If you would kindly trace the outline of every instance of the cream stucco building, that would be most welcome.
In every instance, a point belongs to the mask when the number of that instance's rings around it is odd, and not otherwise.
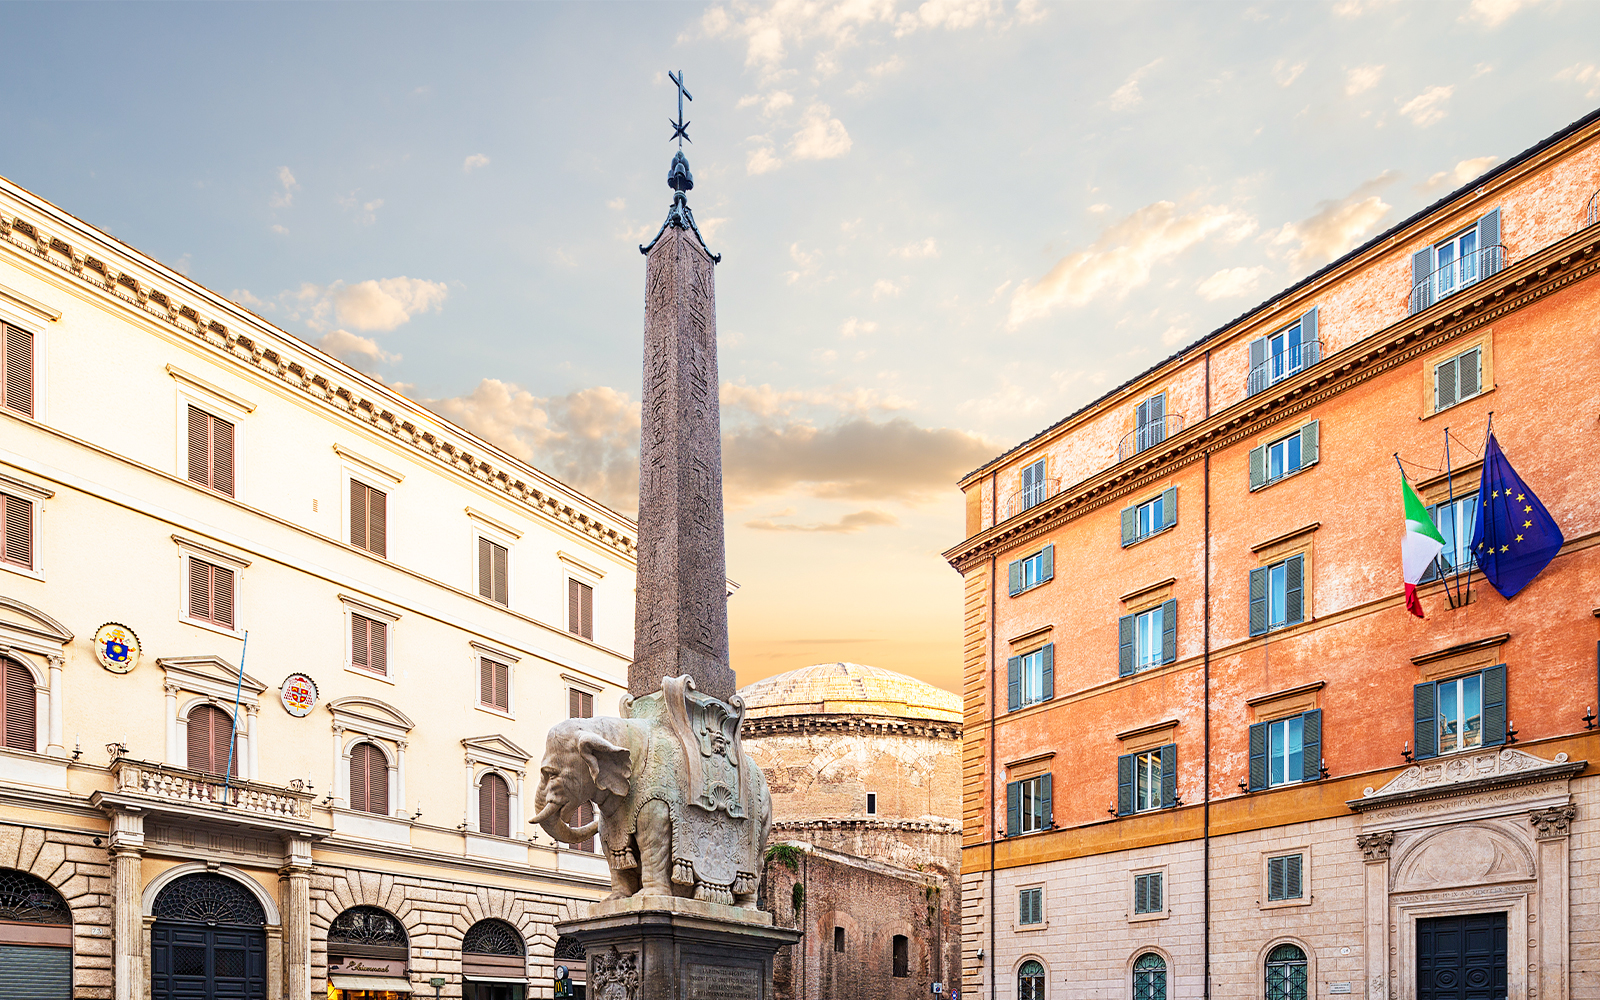
[[[527,826],[545,731],[561,717],[610,711],[624,690],[634,604],[634,524],[36,196],[0,179],[0,489],[6,515],[0,566],[0,687],[6,726],[0,756],[0,998],[398,997],[406,993],[499,1000],[550,996],[558,943],[551,925],[607,890],[607,867],[598,855],[556,844]]]

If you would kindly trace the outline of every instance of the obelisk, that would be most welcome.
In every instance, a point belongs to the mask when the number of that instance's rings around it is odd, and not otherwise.
[[[667,183],[674,192],[673,204],[656,239],[639,248],[647,259],[645,305],[635,647],[629,674],[629,693],[636,697],[660,690],[664,679],[689,674],[699,691],[726,702],[736,693],[735,674],[729,663],[714,269],[721,257],[709,251],[695,224],[686,197],[694,181],[681,147],[671,162]]]

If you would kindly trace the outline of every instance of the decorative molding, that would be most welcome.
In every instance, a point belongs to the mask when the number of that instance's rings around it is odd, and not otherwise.
[[[366,469],[388,478],[397,484],[402,483],[405,478],[404,474],[391,469],[380,463],[365,457],[336,443],[331,446],[336,454],[345,460],[361,466]]]
[[[1411,658],[1411,662],[1419,667],[1439,660],[1497,647],[1508,641],[1512,634],[1508,632],[1418,655]]]
[[[508,537],[513,541],[519,540],[524,533],[471,506],[465,506],[464,511],[468,517],[475,520]]]
[[[37,486],[4,474],[0,474],[0,491],[9,492],[42,501],[55,497],[54,491],[47,488]]]
[[[1170,577],[1163,580],[1143,586],[1122,595],[1119,599],[1121,603],[1126,604],[1151,598],[1158,595],[1161,591],[1170,590],[1176,582],[1176,577]]]
[[[960,740],[963,731],[961,722],[838,714],[759,717],[746,717],[741,728],[744,737],[751,738],[774,735],[830,735],[841,734],[913,737]]]
[[[1346,802],[1350,808],[1359,812],[1403,801],[1461,794],[1505,785],[1533,783],[1555,777],[1576,775],[1586,769],[1587,761],[1569,762],[1566,753],[1559,753],[1550,761],[1519,750],[1504,748],[1485,752],[1456,754],[1423,762],[1406,769],[1380,789],[1366,787],[1362,798]]]
[[[170,538],[180,546],[220,559],[239,569],[247,568],[251,564],[249,560],[204,543],[196,541],[174,533]]]
[[[403,616],[399,613],[373,604],[368,599],[356,597],[342,592],[338,596],[340,601],[349,607],[360,611],[367,615],[376,617],[392,623],[396,622]]]
[[[1047,644],[1053,637],[1054,625],[1041,626],[1016,637],[1007,640],[1010,655],[1021,655]]]
[[[22,309],[47,322],[53,322],[60,319],[62,312],[8,286],[0,285],[0,300]]]
[[[1448,473],[1441,473],[1413,484],[1414,488],[1425,504],[1431,505],[1448,500],[1451,491],[1458,495],[1475,491],[1478,483],[1481,479],[1482,459],[1477,459],[1452,470]]]
[[[1395,834],[1392,830],[1367,834],[1359,834],[1356,839],[1358,848],[1363,852],[1363,861],[1370,862],[1388,861],[1390,857],[1390,852],[1395,840]]]
[[[511,653],[505,647],[492,645],[469,639],[469,644],[472,648],[497,660],[502,661],[510,665],[519,662],[521,658],[518,654]]]
[[[1177,719],[1169,719],[1164,721],[1144,726],[1118,733],[1116,737],[1119,741],[1126,743],[1131,740],[1139,740],[1140,738],[1174,731],[1181,721]]]
[[[558,550],[557,555],[560,560],[598,579],[605,577],[605,571],[585,562],[565,551]],[[737,584],[732,584],[733,589],[737,589]]]
[[[1319,690],[1326,686],[1326,681],[1319,680],[1271,693],[1257,696],[1247,699],[1246,704],[1251,707],[1257,706]]]
[[[189,373],[171,364],[166,364],[165,369],[172,378],[180,383],[210,395],[246,413],[252,413],[256,408],[256,404],[214,384]]]
[[[1536,839],[1541,841],[1563,838],[1569,835],[1571,825],[1577,814],[1577,806],[1571,804],[1564,806],[1529,811],[1529,820],[1536,830]]]
[[[1320,520],[1257,543],[1251,546],[1251,552],[1259,554],[1266,550],[1297,539],[1302,536],[1311,534],[1320,528]]]

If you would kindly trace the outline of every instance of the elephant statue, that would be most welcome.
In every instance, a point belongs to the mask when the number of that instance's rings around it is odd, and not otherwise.
[[[640,895],[676,896],[755,909],[758,876],[771,825],[771,800],[762,770],[743,753],[739,732],[745,706],[737,695],[728,704],[698,692],[690,675],[663,679],[662,690],[639,698],[623,697],[622,716],[564,720],[549,731],[531,820],[557,840],[574,844],[598,833],[612,880],[611,900]],[[594,803],[596,820],[575,829],[571,825],[583,803]]]

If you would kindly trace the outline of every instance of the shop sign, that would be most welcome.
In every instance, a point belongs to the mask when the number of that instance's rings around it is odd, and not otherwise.
[[[407,975],[406,960],[402,959],[387,960],[358,957],[330,956],[328,970],[329,974],[387,976],[394,977],[403,977]]]

